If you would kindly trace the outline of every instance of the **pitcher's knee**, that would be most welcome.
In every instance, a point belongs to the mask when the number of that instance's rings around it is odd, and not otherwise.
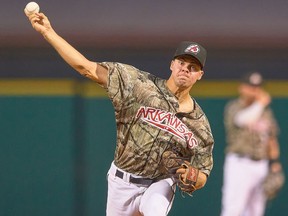
[[[156,216],[154,215],[161,216],[166,216],[168,212],[169,204],[170,203],[165,196],[158,194],[154,194],[152,198],[151,196],[145,203],[141,203],[140,208],[140,212],[145,216]]]

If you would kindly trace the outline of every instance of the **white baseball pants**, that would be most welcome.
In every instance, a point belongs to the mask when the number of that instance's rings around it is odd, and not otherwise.
[[[108,185],[108,193],[106,211],[106,216],[142,216],[140,215],[149,216],[166,216],[170,210],[174,199],[175,189],[176,187],[173,183],[172,179],[164,179],[151,184],[152,185],[144,185],[134,184],[129,182],[130,176],[136,178],[140,176],[132,175],[116,167],[113,161],[107,175]],[[123,173],[123,178],[119,178],[116,174],[117,169]]]
[[[267,174],[268,170],[268,160],[262,160],[257,161],[244,157],[240,157],[236,154],[230,154],[232,153],[226,155],[224,167],[224,175],[222,193],[222,209],[221,216],[263,216],[265,212],[266,198],[263,192],[262,186],[262,182]]]

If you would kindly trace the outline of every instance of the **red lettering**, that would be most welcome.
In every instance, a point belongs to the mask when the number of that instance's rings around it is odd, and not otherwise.
[[[155,120],[161,121],[161,116],[164,112],[165,114],[165,112],[161,110],[157,110],[156,114],[155,115]],[[156,119],[156,117],[157,117],[157,118]]]
[[[186,141],[189,148],[192,148],[198,145],[198,143],[194,135],[184,123],[173,114],[169,112],[165,112],[165,111],[149,107],[140,107],[136,115],[137,118],[142,118],[142,120],[147,122],[150,124],[163,130],[165,130],[174,135]]]
[[[145,112],[145,107],[140,107],[136,115],[137,119],[138,118],[142,116],[145,118],[147,117],[146,113]]]
[[[171,118],[171,121],[169,123],[170,125],[176,129],[177,129],[182,122],[176,117],[174,116],[175,117]]]

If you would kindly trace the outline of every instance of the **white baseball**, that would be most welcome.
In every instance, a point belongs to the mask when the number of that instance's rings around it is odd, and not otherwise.
[[[39,5],[35,2],[30,2],[26,5],[25,10],[25,12],[29,15],[34,13],[38,13],[40,10],[40,9]]]

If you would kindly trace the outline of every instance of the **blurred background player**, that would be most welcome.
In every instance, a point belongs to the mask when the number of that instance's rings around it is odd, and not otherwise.
[[[238,89],[239,93],[239,97],[228,102],[225,108],[224,115],[224,121],[226,132],[226,138],[227,144],[226,151],[226,156],[224,164],[224,172],[222,194],[222,209],[221,216],[264,216],[267,198],[264,192],[263,183],[271,167],[276,170],[281,170],[281,165],[278,160],[280,152],[277,137],[278,131],[278,127],[272,111],[269,106],[271,102],[271,97],[263,88],[263,76],[258,72],[250,72],[243,77]]]

